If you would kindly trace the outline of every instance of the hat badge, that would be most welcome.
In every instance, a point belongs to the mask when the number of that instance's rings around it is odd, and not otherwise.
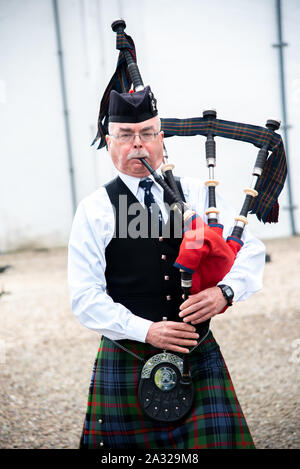
[[[156,101],[152,92],[150,90],[149,92],[149,96],[152,108],[152,111],[155,112],[157,111],[156,105]]]

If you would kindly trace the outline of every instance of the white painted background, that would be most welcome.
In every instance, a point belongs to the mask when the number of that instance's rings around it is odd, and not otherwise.
[[[115,175],[106,149],[98,150],[89,146],[95,134],[100,100],[107,84],[115,69],[118,53],[115,47],[115,36],[110,25],[113,20],[123,17],[128,25],[126,31],[135,41],[139,66],[144,83],[150,85],[157,99],[160,117],[199,117],[206,107],[215,107],[220,119],[233,120],[263,126],[268,118],[281,118],[278,51],[272,46],[277,40],[275,0],[109,0],[58,0],[65,68],[77,202]],[[0,0],[0,252],[26,247],[62,246],[67,244],[73,216],[62,98],[52,0]],[[285,61],[289,132],[289,156],[294,204],[300,207],[299,175],[300,171],[297,136],[300,128],[300,0],[282,0],[283,38],[290,45],[284,49]],[[258,150],[253,145],[217,138],[217,177],[220,181],[219,189],[238,212],[245,198],[241,190],[250,183],[250,173]],[[205,137],[174,137],[166,140],[169,158],[175,165],[175,174],[207,178],[204,149]],[[249,216],[253,232],[262,239],[290,235],[291,231],[287,206],[287,192],[285,188],[280,197],[280,222],[276,225],[264,225],[257,222],[255,216]],[[296,227],[300,230],[299,208],[295,211]]]

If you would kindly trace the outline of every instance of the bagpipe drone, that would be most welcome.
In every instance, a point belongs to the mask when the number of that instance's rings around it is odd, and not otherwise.
[[[217,119],[217,114],[215,110],[210,109],[203,112],[203,117],[183,119],[161,118],[161,129],[166,137],[203,135],[206,139],[205,143],[206,163],[209,173],[209,177],[205,184],[208,188],[207,223],[183,201],[172,173],[174,166],[168,162],[168,156],[164,144],[164,163],[161,169],[164,177],[159,176],[145,159],[141,160],[173,204],[175,213],[181,217],[183,229],[182,240],[178,256],[174,265],[181,271],[181,284],[185,300],[190,295],[217,285],[230,270],[239,251],[243,245],[242,237],[245,226],[248,222],[247,217],[248,213],[256,214],[257,218],[265,223],[278,221],[279,208],[277,199],[283,187],[287,171],[285,152],[281,136],[275,132],[280,126],[280,121],[272,119],[267,121],[266,127],[262,127]],[[188,353],[182,358],[165,351],[153,357],[144,365],[139,386],[139,398],[141,406],[149,417],[161,421],[176,421],[185,416],[192,406],[194,392],[188,364]],[[216,202],[216,187],[218,183],[213,175],[216,164],[216,136],[247,142],[259,148],[253,169],[251,183],[244,191],[246,195],[241,211],[236,218],[232,232],[225,241],[223,237],[223,227],[218,221],[218,210]],[[120,51],[116,70],[106,89],[101,101],[98,122],[98,133],[92,144],[101,139],[98,148],[104,147],[108,126],[107,112],[110,92],[114,89],[120,93],[143,90],[144,86],[136,61],[135,47],[132,38],[124,32],[126,25],[122,19],[112,23],[112,29],[117,35],[116,48]],[[168,393],[168,408],[164,409],[162,404],[166,398]],[[205,340],[206,334],[198,344]]]

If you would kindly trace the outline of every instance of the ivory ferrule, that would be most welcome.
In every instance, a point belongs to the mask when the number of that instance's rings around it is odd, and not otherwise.
[[[161,168],[161,171],[164,172],[168,171],[169,170],[173,171],[172,170],[174,169],[175,165],[170,163],[166,163],[168,164],[164,164]]]
[[[234,219],[238,222],[242,222],[244,225],[248,224],[248,222],[247,218],[241,215],[238,216]],[[240,224],[239,226],[241,226]]]
[[[212,213],[217,214],[221,212],[215,207],[209,207],[206,211],[205,213],[208,215],[208,214]]]
[[[207,187],[212,186],[216,187],[219,183],[219,181],[215,180],[207,180],[205,183],[205,184]]]
[[[258,196],[258,192],[254,189],[250,188],[245,188],[244,191],[247,195],[251,195],[252,197],[256,197]]]

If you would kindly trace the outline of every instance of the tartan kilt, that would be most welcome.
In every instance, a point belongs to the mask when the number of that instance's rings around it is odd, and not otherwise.
[[[102,337],[93,370],[89,391],[87,410],[80,442],[80,449],[170,449],[234,448],[239,449],[249,449],[255,447],[225,363],[218,345],[211,331],[206,339],[190,356],[190,366],[195,389],[195,400],[193,408],[187,416],[179,422],[169,423],[161,423],[152,420],[145,415],[138,402],[138,384],[143,362],[119,348],[106,338]],[[148,344],[122,339],[121,344],[146,360],[156,353],[162,352]]]

